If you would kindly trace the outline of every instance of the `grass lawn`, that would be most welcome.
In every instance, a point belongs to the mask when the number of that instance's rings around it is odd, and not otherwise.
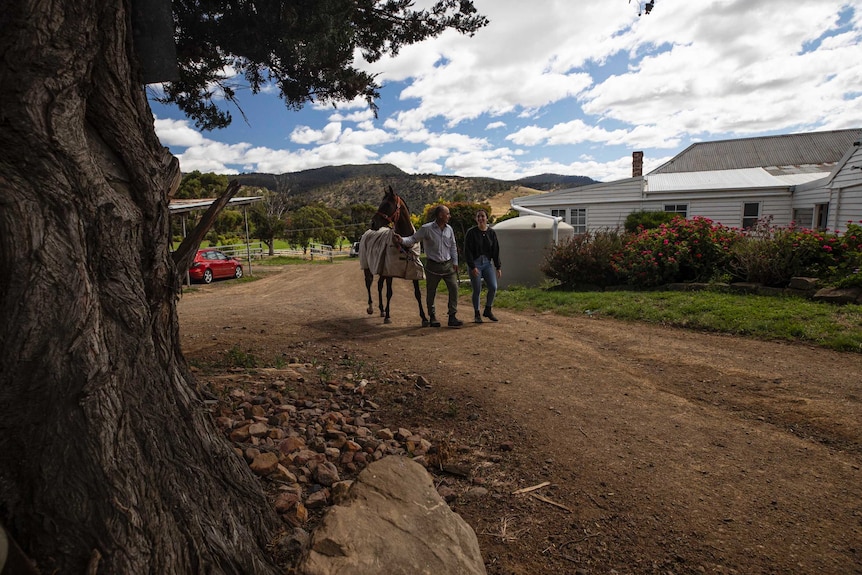
[[[536,288],[515,288],[498,292],[494,306],[516,310],[550,311],[563,316],[589,315],[609,317],[626,321],[653,323],[698,330],[731,334],[766,340],[801,341],[836,350],[862,353],[862,305],[837,305],[810,301],[803,298],[732,294],[707,291],[688,292],[668,291],[643,291],[573,292],[552,291]]]

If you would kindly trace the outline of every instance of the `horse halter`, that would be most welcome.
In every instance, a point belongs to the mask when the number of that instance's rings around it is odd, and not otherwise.
[[[403,200],[397,195],[395,195],[395,200],[396,208],[392,214],[388,215],[378,210],[375,215],[378,215],[384,219],[392,226],[394,226],[395,222],[399,219],[400,215],[401,209],[404,205]]]

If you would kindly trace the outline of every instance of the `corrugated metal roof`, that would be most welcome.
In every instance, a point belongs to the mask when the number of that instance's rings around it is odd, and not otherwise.
[[[836,164],[852,144],[862,137],[862,129],[841,130],[749,138],[698,143],[694,144],[663,165],[649,173],[652,174],[663,174],[720,170],[729,170],[760,167],[811,167],[816,172],[818,164]]]
[[[830,172],[808,172],[810,173],[789,174],[777,176],[777,178],[785,183],[785,184],[793,186],[801,185],[820,180],[825,180],[830,174]]]
[[[780,175],[773,175],[763,168],[745,168],[739,169],[657,174],[651,173],[645,176],[647,193],[680,191],[750,189],[780,187],[786,187],[825,178],[829,175],[829,171],[823,172],[788,173]]]

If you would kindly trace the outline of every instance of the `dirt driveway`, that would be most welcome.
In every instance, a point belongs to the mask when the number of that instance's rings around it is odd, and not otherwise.
[[[430,427],[449,435],[457,453],[473,466],[470,480],[437,478],[460,494],[452,505],[476,530],[489,574],[722,573],[757,574],[862,574],[862,355],[625,323],[607,319],[498,311],[499,323],[465,324],[464,328],[420,328],[410,283],[396,279],[392,325],[365,313],[365,291],[356,259],[328,265],[287,266],[250,283],[220,282],[183,295],[179,307],[184,352],[193,363],[208,361],[236,346],[267,362],[280,357],[325,363],[348,357],[372,376],[381,410],[394,427]],[[394,373],[409,381],[422,375],[431,385],[387,385]],[[471,319],[469,298],[461,297],[462,320]],[[546,482],[550,484],[519,496],[511,492]],[[438,309],[445,309],[445,295],[438,294]]]

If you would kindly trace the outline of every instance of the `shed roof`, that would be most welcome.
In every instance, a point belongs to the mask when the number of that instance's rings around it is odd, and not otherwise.
[[[170,214],[177,214],[186,213],[197,210],[207,209],[217,199],[211,198],[203,198],[199,199],[172,199],[169,206]],[[233,207],[252,204],[262,200],[263,196],[255,196],[251,197],[235,197],[230,199],[226,207]]]
[[[848,148],[862,136],[862,129],[852,129],[759,137],[695,143],[666,163],[654,170],[650,174],[664,174],[688,172],[698,172],[763,167],[780,167],[784,166],[811,167],[812,171],[829,172],[832,166],[841,160]]]

